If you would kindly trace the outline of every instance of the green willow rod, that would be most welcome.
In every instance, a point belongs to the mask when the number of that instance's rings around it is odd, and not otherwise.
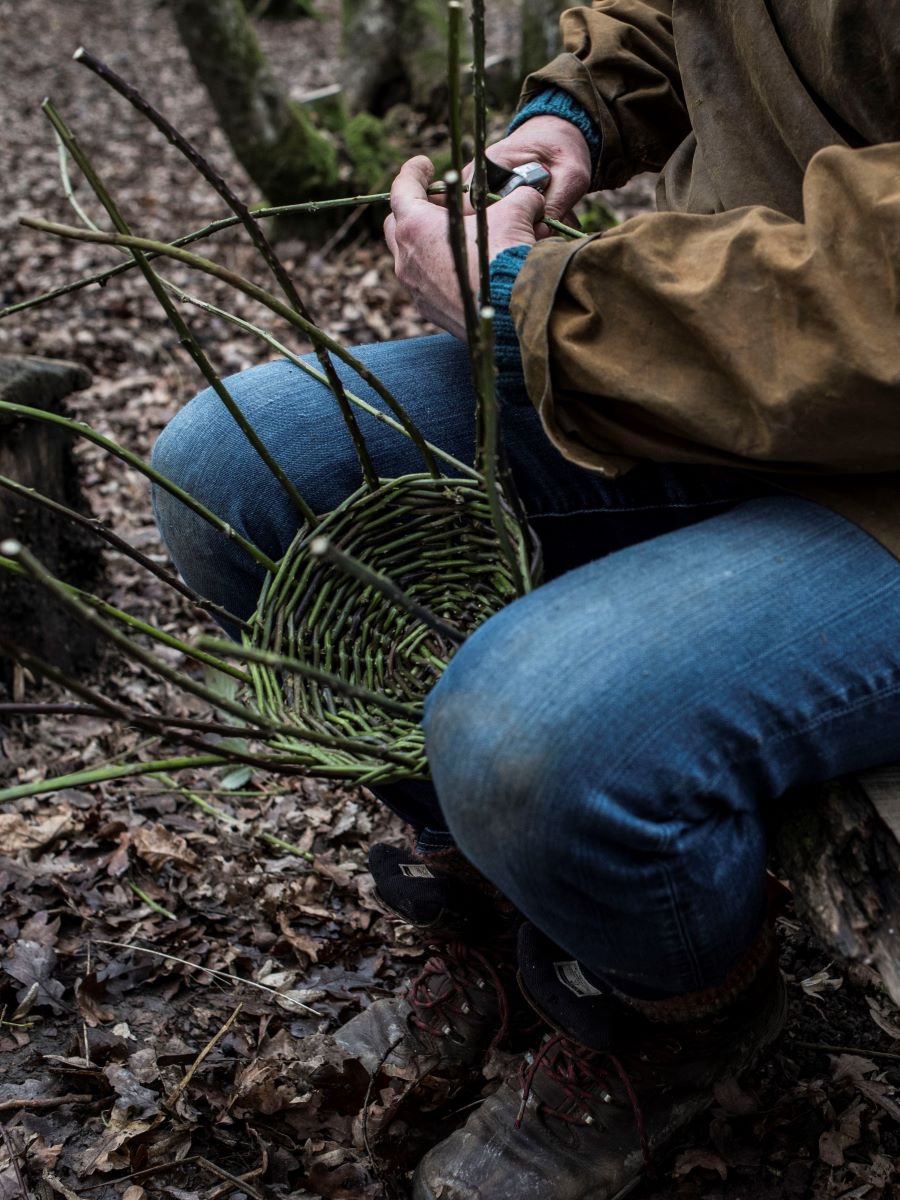
[[[128,272],[136,266],[132,258],[111,267],[80,278],[41,294],[0,309],[0,319],[46,304],[56,299],[94,285],[102,288],[111,279]],[[386,203],[390,202],[390,192],[378,193],[270,207],[250,208],[252,215],[258,219],[272,219],[297,213],[314,213],[320,210]],[[215,235],[238,224],[236,216],[221,219],[173,240],[172,245],[182,247]],[[554,219],[545,217],[542,222],[562,236],[575,239],[591,236]],[[429,196],[444,195],[444,185],[438,182],[427,189]],[[494,202],[500,198],[489,192],[488,199]],[[146,257],[153,259],[161,256],[152,252]]]
[[[0,803],[56,791],[136,776],[226,764],[228,760],[220,755],[209,755],[188,756],[85,770],[47,780],[13,786],[0,790]]]
[[[184,504],[218,531],[241,547],[267,571],[274,572],[277,568],[275,561],[192,496],[134,453],[93,429],[85,423],[54,413],[7,401],[0,400],[0,410],[59,426],[99,446],[134,469]]]
[[[312,526],[316,524],[316,515],[266,447],[222,382],[199,343],[167,294],[156,273],[143,254],[133,249],[132,256],[183,345],[207,382],[225,406],[250,444],[306,522]],[[94,166],[61,116],[49,100],[44,100],[42,109],[64,147],[74,160],[120,234],[130,234],[130,228]],[[100,232],[91,224],[92,231]]]
[[[347,574],[384,594],[391,602],[404,609],[437,633],[458,645],[465,640],[466,635],[418,602],[389,578],[369,567],[337,547],[326,537],[318,536],[310,542],[309,551],[314,558],[320,558],[337,566]]]
[[[421,706],[407,703],[350,682],[289,655],[243,646],[213,636],[203,635],[198,644],[204,649],[231,655],[239,660],[265,665],[299,675],[330,688],[336,692],[383,709],[417,724],[421,718]]]
[[[140,237],[115,233],[100,233],[47,221],[37,217],[22,217],[19,224],[62,238],[157,253],[184,263],[190,267],[219,279],[254,299],[298,329],[314,342],[319,341],[361,377],[384,401],[404,427],[422,457],[428,472],[434,479],[441,479],[441,474],[423,436],[402,405],[377,376],[354,355],[322,330],[308,322],[276,296],[237,273],[213,261],[174,245]]]
[[[215,171],[196,147],[130,84],[82,47],[74,53],[74,60],[89,69],[111,87],[157,128],[224,201],[236,216],[291,306],[299,314],[312,323],[312,317],[267,236],[248,208],[219,173]],[[378,488],[379,479],[354,413],[346,397],[343,386],[328,352],[316,344],[314,350],[327,379],[349,433],[360,464],[364,482],[370,489]]]
[[[158,579],[196,606],[211,615],[225,620],[246,629],[247,623],[222,606],[205,599],[176,576],[170,573],[96,518],[76,511],[31,488],[0,474],[0,487],[10,491],[16,495],[86,528],[115,549],[151,573]]]
[[[21,563],[31,577],[54,595],[62,604],[126,653],[174,685],[208,702],[215,708],[227,712],[259,730],[259,741],[281,735],[306,741],[333,751],[360,752],[359,740],[332,734],[327,734],[264,718],[251,709],[224,696],[171,667],[134,642],[74,596],[19,542],[8,541],[0,544],[0,553]],[[409,765],[406,756],[394,752],[382,744],[365,742],[364,747],[375,759],[394,761],[404,766]],[[277,761],[272,764],[272,769],[280,769]]]
[[[202,663],[231,676],[241,683],[250,683],[248,674],[228,662],[204,650],[200,649],[134,616],[91,593],[59,580],[60,585],[84,603],[162,644]],[[22,565],[0,553],[0,568],[21,576],[29,574]]]
[[[162,280],[172,293],[182,302],[194,305],[260,338],[273,349],[318,382],[327,387],[327,379],[322,373],[291,350],[272,334],[249,321],[189,293],[171,281]],[[360,409],[403,436],[409,438],[408,432],[399,421],[347,389],[347,398]],[[452,468],[460,475],[475,479],[480,478],[478,472],[471,466],[462,462],[429,440],[426,444],[435,456]]]
[[[89,702],[110,719],[152,733],[154,741],[175,742],[201,752],[215,751],[231,762],[266,770],[271,769],[270,760],[223,742],[214,746],[195,735],[196,732],[213,732],[213,728],[185,731],[183,724],[178,730],[170,728],[165,718],[155,714],[130,710],[83,684],[52,664],[0,636],[0,650],[32,671],[49,679]],[[237,736],[237,730],[232,730],[231,737]]]

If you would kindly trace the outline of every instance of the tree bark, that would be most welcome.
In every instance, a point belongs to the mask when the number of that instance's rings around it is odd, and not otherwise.
[[[273,75],[241,0],[168,0],[175,22],[198,76],[206,88],[235,155],[268,202],[277,205],[336,196],[339,186],[336,151],[330,142],[317,131],[298,105],[291,102]]]
[[[59,608],[44,591],[0,568],[0,634],[75,674],[97,663],[96,635]],[[82,498],[72,451],[72,435],[58,427],[0,412],[0,473],[80,512],[90,512]],[[97,583],[101,562],[99,544],[92,534],[25,499],[0,488],[0,538],[14,538],[30,549],[52,572],[67,581],[91,590]],[[62,413],[65,396],[90,384],[90,374],[77,364],[33,357],[0,356],[0,399],[51,412]],[[11,662],[0,658],[0,690],[12,684],[13,670]]]
[[[434,114],[446,98],[446,21],[442,4],[435,0],[342,0],[342,29],[343,51],[342,81],[352,109],[382,115],[395,104],[407,103],[418,110]]]
[[[772,837],[777,869],[791,884],[798,914],[809,923],[829,950],[842,959],[871,966],[878,972],[893,1001],[900,1006],[900,766],[830,782],[822,788],[807,789],[790,796],[781,808]]]
[[[557,0],[521,0],[520,15],[521,38],[520,59],[521,78],[547,64],[554,58],[561,48],[559,18],[564,9],[573,6]]]

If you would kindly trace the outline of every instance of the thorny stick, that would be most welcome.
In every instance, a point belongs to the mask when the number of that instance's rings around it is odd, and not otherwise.
[[[200,1052],[183,1077],[165,1097],[163,1103],[171,1108],[187,1087],[198,1069],[205,1059],[231,1027],[242,1010],[243,1004],[239,1002],[233,1012],[214,1036]]]
[[[316,1017],[320,1017],[324,1015],[290,996],[280,992],[263,984],[221,971],[152,949],[132,944],[100,939],[92,939],[95,945],[105,945],[145,954],[183,965],[234,985],[243,985],[267,993],[283,1003],[288,1003]]]
[[[220,659],[136,617],[90,593],[66,583],[59,581],[66,591],[82,600],[96,610],[170,648],[209,667],[228,675],[242,683],[249,682],[247,673]],[[13,573],[21,575],[26,573],[20,564],[0,554],[0,567]]]
[[[87,67],[122,96],[155,126],[188,161],[235,213],[293,309],[312,324],[312,318],[268,238],[245,204],[191,142],[186,138],[130,84],[82,47],[75,52],[74,59]],[[354,413],[344,393],[344,387],[326,350],[317,343],[315,351],[337,402],[359,460],[365,483],[371,490],[378,486],[379,480]]]
[[[198,752],[217,751],[216,761],[241,763],[267,770],[280,770],[277,759],[250,753],[223,742],[212,745],[187,733],[173,733],[169,728],[168,718],[127,709],[84,685],[51,663],[0,636],[0,650],[11,658],[39,674],[47,677],[75,694],[92,701],[94,706],[106,715],[129,725],[152,732],[158,740],[190,747]],[[211,729],[198,722],[203,732],[219,733],[232,738],[240,734],[238,729],[228,726]],[[0,799],[9,800],[24,794],[21,787],[0,790]],[[40,791],[56,790],[63,785],[58,779],[41,780]],[[100,774],[89,782],[97,782],[117,776]],[[253,727],[251,735],[261,740],[259,730]],[[176,721],[176,727],[185,725],[183,721]],[[306,773],[297,768],[293,773]],[[101,772],[109,768],[96,768]]]

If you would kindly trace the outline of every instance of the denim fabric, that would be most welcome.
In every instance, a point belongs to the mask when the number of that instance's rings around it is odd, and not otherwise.
[[[510,467],[545,550],[550,582],[495,616],[463,645],[428,700],[425,729],[439,805],[428,785],[385,792],[385,798],[418,824],[449,829],[465,853],[544,932],[597,975],[638,996],[669,995],[721,982],[752,940],[764,907],[764,806],[792,787],[900,757],[900,566],[881,546],[846,520],[806,501],[772,492],[739,472],[646,464],[612,482],[567,463],[548,442],[532,409],[517,405],[503,411],[504,438]],[[217,399],[207,390],[176,415],[155,447],[154,464],[275,557],[285,549],[297,525],[295,512]],[[283,466],[317,511],[333,506],[360,482],[352,448],[329,391],[283,361],[233,376],[228,386]],[[465,348],[441,336],[361,348],[360,355],[402,399],[429,437],[466,462],[472,457],[473,403]],[[245,554],[164,493],[155,497],[159,524],[179,570],[193,587],[244,615],[253,608],[260,576]],[[411,443],[373,419],[361,420],[379,470],[389,476],[419,468]],[[376,404],[376,397],[341,368],[349,385]]]

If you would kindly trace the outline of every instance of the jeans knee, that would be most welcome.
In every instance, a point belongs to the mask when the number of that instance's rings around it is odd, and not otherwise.
[[[460,649],[427,699],[424,723],[429,763],[445,821],[464,852],[484,870],[499,846],[517,845],[521,851],[531,832],[527,813],[535,799],[535,780],[544,774],[542,764],[547,748],[530,721],[528,690],[517,685],[514,660],[508,661],[503,680],[497,678],[496,658],[504,659],[505,622],[495,617]]]

